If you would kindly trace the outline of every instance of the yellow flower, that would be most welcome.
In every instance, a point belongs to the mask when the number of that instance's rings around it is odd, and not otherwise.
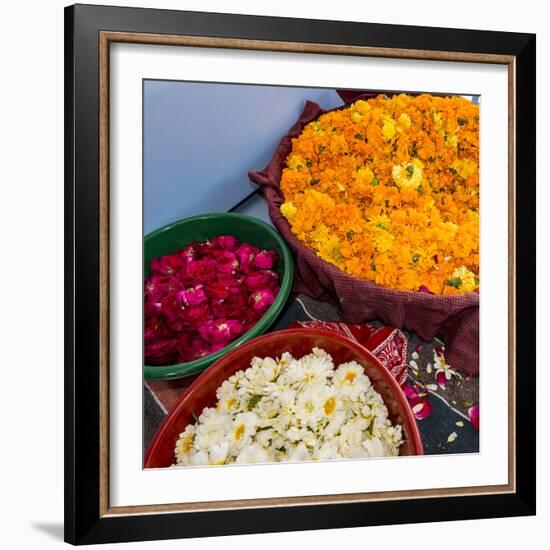
[[[434,112],[433,115],[433,122],[436,129],[436,130],[440,131],[442,129],[443,125],[443,117],[442,113],[438,112]]]
[[[387,252],[393,248],[394,238],[389,232],[379,230],[373,233],[372,238],[375,246],[378,252]]]
[[[352,176],[355,181],[360,184],[366,184],[371,185],[374,178],[374,174],[370,168],[366,167],[367,168],[362,168],[355,172]]]
[[[295,216],[298,210],[294,203],[290,201],[291,202],[286,202],[282,204],[280,208],[281,212],[285,217],[288,221],[292,221],[292,220]]]
[[[343,258],[339,250],[339,240],[337,236],[332,236],[319,244],[319,256],[328,261],[334,263],[341,262]]]
[[[398,129],[401,131],[405,130],[411,127],[412,123],[410,118],[406,113],[403,113],[398,117],[397,121],[398,125]]]
[[[459,159],[452,164],[452,168],[462,177],[466,179],[477,173],[478,167],[476,163],[471,160],[467,159]]]
[[[452,280],[456,280],[459,289],[463,292],[471,292],[475,290],[478,285],[476,282],[475,274],[464,266],[460,267],[455,269],[452,274]],[[460,280],[460,282],[457,281]]]
[[[456,148],[458,144],[458,138],[457,136],[453,134],[454,135],[448,135],[447,137],[446,144],[449,148],[450,147]]]
[[[385,140],[389,141],[395,136],[396,130],[396,122],[392,117],[386,116],[383,123],[382,130],[382,134]]]
[[[289,156],[287,160],[287,165],[291,170],[300,169],[305,165],[305,162],[303,158],[299,155],[294,154],[294,155]]]
[[[410,163],[399,165],[394,165],[392,169],[392,179],[400,188],[411,189],[416,189],[422,184],[423,164],[419,159],[413,159]]]
[[[362,100],[358,100],[351,105],[350,109],[352,113],[357,112],[362,115],[368,113],[368,112],[371,108],[368,102],[369,101]]]
[[[373,216],[369,219],[369,224],[373,230],[377,228],[384,230],[388,230],[390,228],[391,220],[386,214],[379,215]]]

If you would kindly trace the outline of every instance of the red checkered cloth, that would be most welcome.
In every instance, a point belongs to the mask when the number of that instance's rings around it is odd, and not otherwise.
[[[261,187],[268,203],[270,218],[290,247],[294,254],[297,276],[294,289],[317,299],[329,302],[340,308],[343,318],[346,322],[359,323],[377,318],[386,324],[412,331],[427,342],[441,333],[445,339],[447,360],[457,369],[476,376],[479,372],[479,294],[475,292],[453,296],[434,295],[422,292],[406,292],[385,288],[372,282],[352,277],[319,257],[314,252],[295,237],[287,220],[279,210],[284,199],[280,186],[281,175],[292,146],[292,139],[300,135],[305,125],[327,112],[314,102],[307,101],[301,116],[286,136],[282,138],[269,164],[264,170],[249,173],[250,179]],[[347,97],[341,93],[344,101],[375,96],[379,93],[363,93],[359,95],[354,93]]]
[[[401,386],[405,383],[407,376],[407,339],[401,331],[393,327],[387,327],[375,328],[367,324],[351,324],[339,322],[315,321],[293,321],[288,328],[300,327],[319,328],[333,331],[359,343],[371,351],[390,372]],[[199,375],[172,381],[146,381],[145,384],[151,392],[157,403],[166,414],[180,396]]]

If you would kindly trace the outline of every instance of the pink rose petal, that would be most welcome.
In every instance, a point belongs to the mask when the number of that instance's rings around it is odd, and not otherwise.
[[[477,430],[479,430],[479,405],[474,405],[468,409],[468,416],[471,423],[473,427]]]
[[[429,401],[421,398],[416,398],[412,400],[409,403],[414,416],[416,419],[420,420],[424,419],[430,415],[432,411],[432,407]]]
[[[232,250],[236,248],[239,243],[238,239],[231,235],[225,235],[221,236],[217,236],[212,239],[211,244],[212,247],[217,247],[225,249]]]
[[[267,309],[274,301],[275,297],[273,292],[269,289],[265,289],[263,290],[259,290],[252,293],[249,299],[249,302],[256,311],[263,311]]]
[[[168,256],[158,257],[151,260],[150,266],[152,274],[156,274],[167,275],[173,276],[176,272],[183,264],[183,260],[179,257],[175,255],[166,255]]]
[[[434,295],[435,293],[431,291],[430,290],[429,288],[424,285],[421,285],[418,290],[419,292],[426,293]]]
[[[236,273],[239,268],[240,264],[236,254],[234,252],[227,250],[223,250],[222,252],[216,253],[211,254],[211,256],[216,262],[218,271],[223,273],[227,273],[232,274]]]
[[[199,285],[181,291],[176,294],[181,303],[186,306],[196,306],[202,303],[207,301],[207,297],[203,287],[200,283]]]
[[[254,260],[256,256],[260,251],[259,249],[247,243],[243,243],[235,250],[235,254],[236,254],[240,264],[241,271],[244,273],[250,273],[254,268]]]
[[[185,277],[194,283],[209,281],[215,279],[218,271],[218,263],[212,259],[204,258],[191,262],[186,266]]]
[[[404,387],[403,390],[407,399],[411,400],[416,398],[418,397],[418,393],[417,391],[411,384],[407,383]]]
[[[267,270],[269,271],[260,271],[252,273],[244,278],[244,283],[247,289],[253,290],[265,288],[276,284],[277,280],[277,276],[274,272]]]
[[[146,344],[144,348],[144,354],[146,362],[155,365],[171,363],[178,357],[178,339],[170,339],[168,340],[158,340],[152,343]]]
[[[198,327],[199,333],[204,340],[213,344],[225,344],[230,342],[234,337],[242,332],[243,326],[242,322],[237,320],[231,320],[219,319],[217,320],[210,320],[201,322]]]
[[[183,248],[181,252],[181,256],[184,263],[184,264],[188,263],[192,261],[196,258],[197,253],[196,246],[195,247],[194,243]]]
[[[271,250],[267,251],[263,250],[255,256],[254,261],[254,266],[259,269],[272,269],[274,266],[277,259],[277,254]]]
[[[435,377],[436,381],[440,388],[445,389],[447,380],[445,373],[441,371],[437,373]]]

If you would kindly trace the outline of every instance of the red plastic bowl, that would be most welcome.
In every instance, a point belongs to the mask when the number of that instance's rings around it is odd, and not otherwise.
[[[179,435],[189,423],[194,423],[193,413],[199,415],[205,407],[213,407],[216,403],[216,389],[228,378],[236,372],[248,368],[253,357],[279,356],[287,350],[295,357],[300,357],[311,352],[313,347],[321,348],[331,355],[336,365],[345,362],[356,361],[363,366],[374,387],[381,395],[388,409],[390,421],[394,424],[402,424],[404,442],[400,448],[400,455],[423,455],[423,448],[417,425],[406,399],[399,385],[387,370],[371,352],[359,344],[335,333],[323,330],[302,328],[277,331],[256,338],[225,355],[204,372],[185,392],[174,405],[154,436],[145,457],[144,468],[164,468],[174,463],[174,447]]]

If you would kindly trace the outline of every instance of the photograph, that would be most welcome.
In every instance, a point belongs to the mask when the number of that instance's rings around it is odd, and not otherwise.
[[[378,458],[428,454],[478,453],[480,423],[479,382],[479,141],[480,96],[428,92],[336,89],[144,79],[143,84],[144,299],[143,304],[144,405],[143,429],[146,468]]]

